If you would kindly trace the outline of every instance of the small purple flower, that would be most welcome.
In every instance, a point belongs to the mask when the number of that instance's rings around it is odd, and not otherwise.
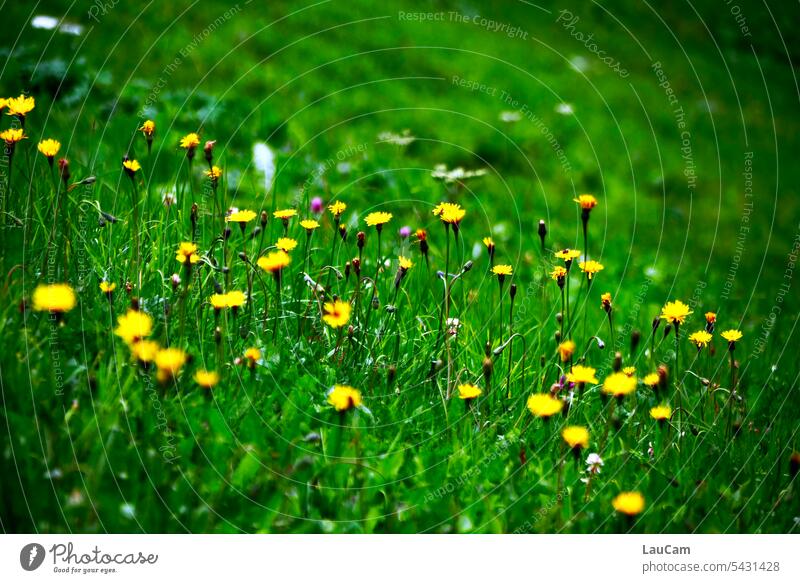
[[[400,237],[404,239],[410,237],[411,233],[411,228],[408,226],[403,226],[399,231]]]
[[[318,197],[314,197],[310,204],[311,212],[317,214],[321,213],[323,211],[324,205],[322,198]]]

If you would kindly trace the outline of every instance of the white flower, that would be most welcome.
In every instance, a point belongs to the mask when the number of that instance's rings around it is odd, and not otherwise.
[[[596,453],[590,453],[587,457],[586,461],[587,467],[587,472],[591,474],[599,474],[601,470],[604,465],[604,462],[600,456]]]
[[[437,164],[431,174],[433,178],[442,180],[447,184],[458,181],[462,181],[467,179],[486,175],[488,171],[485,169],[480,169],[467,171],[462,167],[458,167],[448,171],[446,164]]]
[[[168,207],[173,205],[177,203],[177,197],[174,188],[164,192],[162,196],[162,203]]]

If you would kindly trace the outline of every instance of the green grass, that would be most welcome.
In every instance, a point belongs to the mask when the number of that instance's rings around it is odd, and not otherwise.
[[[312,7],[240,4],[225,19],[226,3],[183,4],[173,9],[119,4],[94,23],[86,14],[92,4],[46,2],[36,13],[63,15],[88,27],[80,37],[32,29],[29,6],[4,4],[0,10],[19,37],[3,40],[2,93],[28,92],[38,100],[25,125],[29,138],[16,147],[3,233],[2,343],[2,528],[6,531],[81,532],[791,532],[798,512],[788,459],[797,444],[798,367],[793,357],[799,297],[792,281],[798,234],[797,172],[788,154],[797,149],[796,88],[785,50],[796,61],[795,37],[786,32],[792,9],[772,7],[783,41],[768,12],[749,8],[750,40],[715,2],[701,3],[699,14],[660,8],[625,2],[587,8],[520,4],[485,9],[452,3],[323,3]],[[200,151],[191,176],[178,140],[191,130],[215,140],[224,205],[257,211],[296,206],[304,218],[312,196],[346,201],[347,241],[333,255],[338,270],[358,254],[356,231],[367,232],[361,276],[374,277],[377,237],[362,219],[377,209],[395,214],[383,232],[381,251],[392,262],[379,277],[378,308],[367,318],[371,286],[332,277],[334,293],[355,303],[352,338],[325,326],[301,276],[306,235],[293,218],[289,230],[299,243],[283,279],[277,336],[275,283],[236,255],[244,250],[252,264],[283,232],[279,221],[271,219],[262,235],[246,241],[234,226],[224,259]],[[597,369],[600,383],[612,370],[615,351],[642,377],[663,362],[670,368],[670,389],[658,397],[643,385],[612,408],[593,385],[575,400],[567,420],[590,429],[590,447],[574,462],[558,436],[567,419],[535,420],[525,406],[528,396],[558,382],[559,290],[549,275],[557,248],[583,247],[580,214],[572,198],[592,191],[600,201],[590,220],[589,255],[606,265],[589,290],[574,265],[570,285],[576,356]],[[112,330],[132,301],[123,286],[134,278],[132,183],[119,164],[125,153],[143,163],[137,181],[141,203],[142,285],[131,292],[154,320],[153,340],[185,349],[192,359],[174,382],[158,383],[152,370],[142,370]],[[451,315],[462,322],[456,338],[444,343],[438,334],[447,233],[430,209],[444,199],[468,210],[457,237],[450,236],[450,273],[473,259],[473,268],[453,283]],[[35,286],[69,280],[80,302],[59,325],[29,307]],[[528,38],[511,38],[470,23],[402,21],[398,12],[471,12],[521,28]],[[689,302],[695,312],[680,330],[680,373],[675,370],[675,334],[657,330],[654,354],[649,354],[651,321],[672,298]],[[92,175],[96,181],[64,193],[35,144],[43,137],[59,138],[75,183]],[[228,276],[203,261],[189,278],[173,257],[178,244],[192,239],[190,212],[194,201],[201,205],[196,241],[204,259],[232,265]],[[631,73],[622,80],[555,20],[563,7],[581,17],[576,25]],[[209,299],[215,285],[245,292],[252,277],[252,295],[237,317],[222,313],[218,344]],[[311,239],[309,274],[324,285],[334,235],[329,213]],[[689,188],[678,119],[651,64],[658,60],[683,110],[697,182]],[[278,178],[268,192],[252,163],[252,146],[265,140],[277,154]],[[325,395],[336,382],[359,388],[365,408],[338,415]],[[697,357],[687,339],[710,309],[720,315],[712,348]],[[610,501],[624,489],[643,492],[647,509],[632,521],[616,516]],[[499,288],[480,240],[490,234],[497,244],[496,262],[514,265],[500,311]],[[728,351],[718,333],[730,327],[744,331],[736,350],[739,397],[731,406]],[[448,186],[430,176],[435,164],[489,169],[485,176]],[[493,357],[491,383],[485,378],[485,347],[509,338],[509,284],[516,284],[512,345]],[[52,227],[69,242],[70,261],[41,269]],[[402,225],[427,229],[431,248],[429,268],[414,241],[396,235]],[[662,429],[647,413],[658,402],[680,403],[685,411]],[[469,409],[458,398],[442,398],[462,382],[474,382],[486,391]],[[211,392],[197,388],[191,376],[200,367],[219,371],[223,379]],[[406,147],[378,142],[380,132],[408,130],[418,139]],[[151,155],[138,129],[141,109],[158,127]],[[597,451],[606,463],[587,491],[584,458]],[[398,253],[415,261],[395,298],[393,285]],[[599,298],[606,290],[614,296],[614,338]],[[251,346],[263,356],[253,371],[235,362]],[[110,304],[97,287],[102,279],[118,284]],[[174,186],[179,200],[167,213],[160,196]],[[752,151],[752,197],[745,195],[745,165]],[[67,209],[56,222],[53,211],[56,188]],[[544,254],[536,230],[541,218],[549,230]],[[460,87],[453,76],[487,86],[484,92]],[[522,120],[500,122],[501,112],[517,109]],[[589,65],[583,74],[568,65],[578,55]],[[119,219],[100,226],[98,208]],[[641,330],[641,343],[632,351],[630,335]],[[561,102],[573,106],[572,116],[555,110]],[[719,390],[709,399],[702,378]],[[174,290],[170,278],[175,271],[184,281]]]

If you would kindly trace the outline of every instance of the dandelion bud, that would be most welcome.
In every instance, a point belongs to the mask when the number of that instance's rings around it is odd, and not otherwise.
[[[380,307],[380,303],[378,298],[376,294],[372,299],[372,309],[376,310]]]
[[[662,319],[658,318],[654,318],[652,324],[652,331],[654,335],[656,331],[660,325]]]
[[[226,227],[223,232],[223,239],[226,241],[230,238],[231,234],[231,229],[228,227]]]
[[[130,300],[130,309],[133,311],[138,311],[140,310],[140,306],[139,299],[138,297],[131,297]]]
[[[470,260],[466,262],[462,268],[462,272],[467,272],[471,270],[474,264],[472,260]]]
[[[546,359],[545,355],[541,355],[540,360],[540,367],[543,368],[546,366]]]
[[[616,352],[614,358],[613,365],[612,367],[614,372],[618,372],[621,370],[622,366],[622,356],[620,352]]]
[[[635,353],[638,347],[641,338],[641,334],[639,330],[633,330],[631,336],[631,354]]]
[[[561,338],[562,336],[560,330],[556,330],[554,334],[554,338],[557,343],[559,343],[561,342]]]
[[[58,162],[58,166],[59,174],[64,184],[67,185],[70,178],[69,161],[65,158],[61,158]]]
[[[657,372],[659,379],[658,387],[661,391],[667,388],[669,383],[669,377],[668,368],[663,364],[658,367]]]
[[[252,240],[256,239],[260,234],[262,232],[262,228],[259,225],[255,226],[249,238]]]
[[[517,291],[517,285],[515,284],[511,284],[509,291],[509,295],[512,301],[513,301],[516,295]]]
[[[197,229],[198,217],[199,208],[197,203],[193,203],[191,208],[190,215],[190,219],[192,227],[193,232]]]
[[[351,270],[351,265],[350,261],[346,261],[344,270],[345,276],[345,282],[349,281],[349,278]]]
[[[555,318],[556,318],[556,322],[560,325],[563,320],[563,315],[561,312],[557,312]]]
[[[672,326],[669,324],[668,323],[665,327],[663,335],[664,339],[665,338],[668,336],[671,330]]]
[[[541,246],[544,251],[545,245],[545,241],[547,233],[547,228],[544,220],[540,220],[538,227],[538,234],[541,242]]]
[[[214,341],[217,345],[221,342],[222,338],[222,332],[220,327],[216,325],[214,332]]]
[[[360,252],[363,248],[365,243],[365,234],[362,230],[357,233],[357,246]]]
[[[355,273],[357,277],[360,277],[361,267],[361,263],[360,259],[356,258],[352,259],[352,263]]]
[[[268,215],[266,211],[261,211],[260,216],[260,224],[262,228],[266,228],[267,223],[268,219]]]
[[[348,327],[347,334],[348,339],[352,339],[352,338],[354,334],[354,327],[353,325],[349,325]]]
[[[487,355],[482,362],[482,370],[486,386],[489,386],[490,381],[493,370],[493,360]]]
[[[345,225],[343,224],[339,224],[338,229],[340,237],[343,243],[344,241],[345,243],[347,236],[347,230]]]
[[[392,364],[388,369],[387,374],[387,380],[388,384],[393,384],[396,378],[396,376],[397,370],[396,365]]]
[[[216,140],[209,140],[205,142],[203,150],[204,150],[204,155],[205,159],[211,167],[213,160],[213,149],[216,143]]]
[[[790,480],[793,480],[800,471],[800,452],[795,451],[791,454],[789,462],[789,466]]]

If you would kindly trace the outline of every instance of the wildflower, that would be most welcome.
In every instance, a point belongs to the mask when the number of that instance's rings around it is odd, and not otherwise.
[[[244,292],[236,290],[227,293],[225,296],[226,305],[233,310],[235,315],[237,309],[243,306],[246,302],[246,296]]]
[[[501,286],[506,276],[511,276],[513,271],[512,266],[505,264],[503,265],[497,265],[492,268],[492,273],[496,275]]]
[[[593,368],[581,365],[575,365],[570,372],[567,373],[566,378],[568,381],[576,384],[581,385],[588,383],[595,384],[599,382],[595,376],[596,370]]]
[[[557,349],[562,362],[566,362],[570,360],[574,353],[576,346],[574,341],[570,340],[566,340],[560,344]]]
[[[244,353],[244,358],[247,364],[247,367],[252,370],[257,362],[257,361],[261,359],[261,352],[258,348],[252,347],[247,349]]]
[[[311,219],[305,219],[300,222],[300,226],[306,230],[308,235],[311,235],[312,232],[319,227],[318,221]]]
[[[176,260],[183,265],[189,266],[198,263],[200,259],[199,255],[196,253],[197,249],[197,245],[190,242],[182,242],[176,252]]]
[[[604,394],[611,395],[618,397],[622,397],[635,391],[637,382],[635,376],[629,376],[623,373],[616,372],[610,375],[605,379],[602,390]]]
[[[328,209],[334,218],[337,223],[341,216],[347,207],[346,203],[340,201],[336,201],[328,206]]]
[[[333,302],[326,302],[323,307],[325,313],[322,318],[324,322],[333,328],[340,328],[346,325],[349,321],[352,309],[351,305],[347,302],[344,302],[340,300],[336,300]]]
[[[69,163],[66,158],[61,158],[57,164],[59,174],[62,180],[65,185],[69,182],[70,176]]]
[[[683,324],[687,316],[693,313],[688,306],[679,300],[668,302],[662,309],[660,318],[676,325]]]
[[[460,205],[453,203],[441,203],[434,209],[433,213],[440,218],[441,221],[447,225],[452,225],[456,230],[467,212]]]
[[[315,214],[321,213],[324,207],[323,199],[319,197],[314,197],[310,203],[310,211]]]
[[[135,173],[141,169],[141,166],[137,160],[123,159],[122,165],[127,174],[132,178],[134,177]]]
[[[586,461],[587,467],[587,473],[594,474],[599,474],[604,464],[604,462],[600,456],[596,453],[590,453],[587,457]]]
[[[254,211],[248,210],[237,210],[230,213],[225,218],[226,222],[230,222],[239,223],[243,229],[246,223],[250,222],[255,219],[257,215]]]
[[[427,241],[427,232],[423,229],[419,228],[415,234],[420,246],[420,251],[427,261],[428,253],[429,249],[429,245]]]
[[[6,143],[7,148],[13,152],[15,146],[20,140],[28,138],[24,134],[24,130],[22,129],[9,128],[2,132],[0,132],[0,139]]]
[[[207,162],[209,166],[213,166],[213,150],[217,140],[207,140],[204,145],[203,152],[204,150],[204,157]]]
[[[283,210],[278,210],[273,213],[274,217],[285,221],[297,215],[297,209],[281,209]]]
[[[32,298],[34,311],[47,311],[54,314],[62,314],[71,310],[75,307],[77,302],[75,293],[71,286],[67,284],[60,283],[58,284],[42,284],[37,286],[34,291]]]
[[[380,232],[383,226],[391,220],[393,216],[391,213],[385,212],[374,212],[367,215],[365,221],[368,226],[375,226],[377,231]]]
[[[14,97],[6,99],[7,115],[16,116],[19,118],[24,118],[26,114],[33,110],[35,106],[35,100],[33,97],[22,94],[20,96],[13,98]]]
[[[593,209],[597,204],[597,200],[593,195],[587,194],[582,194],[572,201],[579,203],[582,210],[584,211]]]
[[[604,269],[604,266],[600,263],[594,260],[590,260],[579,263],[579,266],[582,271],[587,274],[588,279],[592,281],[593,275]]]
[[[411,228],[408,226],[404,226],[399,229],[399,236],[403,239],[407,239],[411,234]]]
[[[213,294],[209,299],[210,303],[216,311],[218,311],[224,308],[228,307],[228,301],[227,294]]]
[[[565,280],[567,274],[567,270],[561,266],[555,266],[550,275],[553,280],[555,280],[560,288],[564,288]]]
[[[171,207],[177,203],[177,197],[174,189],[166,191],[162,194],[162,204],[166,207]]]
[[[167,348],[158,351],[155,358],[155,363],[159,374],[158,379],[163,382],[178,375],[180,371],[187,361],[187,356],[185,352],[178,348]]]
[[[471,384],[462,384],[458,386],[459,399],[467,401],[470,401],[478,397],[482,394],[482,390],[478,387]]]
[[[148,141],[151,141],[155,131],[156,127],[154,120],[146,120],[141,127],[138,128],[143,134]]]
[[[657,387],[660,381],[660,376],[656,373],[648,373],[643,379],[643,383],[647,386],[651,388]]]
[[[486,246],[488,254],[489,254],[490,260],[494,260],[495,248],[495,244],[492,237],[484,237],[482,241],[485,246]]]
[[[651,408],[649,412],[650,416],[654,419],[661,422],[668,420],[670,417],[672,412],[671,408],[667,405],[660,405]]]
[[[622,370],[623,374],[624,374],[630,377],[635,375],[636,373],[636,368],[633,366],[627,366],[629,367],[624,367]]]
[[[555,257],[563,260],[568,270],[573,260],[581,256],[581,251],[577,250],[566,248],[562,250],[555,253]]]
[[[705,312],[706,326],[706,332],[713,333],[716,320],[716,313],[712,312]]]
[[[129,309],[126,314],[117,317],[118,325],[114,333],[129,345],[133,344],[150,335],[152,331],[152,319],[146,313],[136,310]]]
[[[408,258],[401,255],[398,258],[398,269],[397,274],[395,278],[395,287],[399,287],[400,283],[405,276],[408,270],[413,267],[413,262]]]
[[[344,385],[336,385],[328,392],[328,403],[332,405],[338,412],[343,412],[355,407],[360,407],[362,403],[361,395],[359,391],[352,387]]]
[[[222,169],[217,166],[213,166],[208,170],[204,171],[205,175],[211,179],[212,185],[216,185],[219,179],[222,175]]]
[[[286,237],[282,237],[275,243],[276,248],[288,253],[289,252],[296,248],[298,242],[294,239]]]
[[[142,340],[130,346],[131,353],[141,364],[146,365],[154,361],[160,349],[159,343],[149,340]]]
[[[534,416],[543,418],[547,418],[560,412],[563,407],[563,402],[547,393],[538,393],[530,396],[527,401],[527,407]]]
[[[708,331],[703,330],[692,333],[689,337],[689,340],[696,345],[697,349],[700,350],[708,345],[712,338],[712,336]]]
[[[195,373],[194,378],[195,382],[202,388],[210,389],[217,385],[220,379],[220,375],[215,371],[199,370]]]
[[[43,154],[47,159],[52,168],[54,156],[57,155],[61,145],[57,140],[51,139],[47,139],[40,141],[37,147],[39,152]]]
[[[644,497],[638,492],[622,492],[613,499],[612,504],[616,511],[629,516],[637,515],[643,511],[645,504]]]
[[[548,231],[546,226],[545,221],[540,219],[538,225],[538,233],[540,240],[542,252],[544,252],[545,248],[545,242],[546,236]]]
[[[100,282],[99,287],[102,293],[103,293],[110,299],[113,293],[116,288],[116,283],[110,283],[104,280]]]
[[[610,293],[606,292],[601,295],[601,308],[609,314],[612,310],[612,298]]]
[[[579,426],[568,426],[563,429],[561,434],[563,439],[569,446],[572,449],[577,453],[583,448],[588,447],[589,439],[589,432],[585,427]]]
[[[271,273],[277,277],[280,273],[282,269],[286,267],[290,264],[291,260],[288,254],[282,250],[281,250],[271,252],[265,256],[260,257],[257,262],[257,265],[266,272]]]
[[[189,133],[180,140],[179,146],[186,150],[186,154],[187,158],[191,161],[194,157],[196,149],[200,142],[200,136],[196,133]]]
[[[722,338],[729,342],[729,350],[732,352],[735,348],[735,343],[741,339],[744,335],[738,330],[730,329],[721,333]]]

